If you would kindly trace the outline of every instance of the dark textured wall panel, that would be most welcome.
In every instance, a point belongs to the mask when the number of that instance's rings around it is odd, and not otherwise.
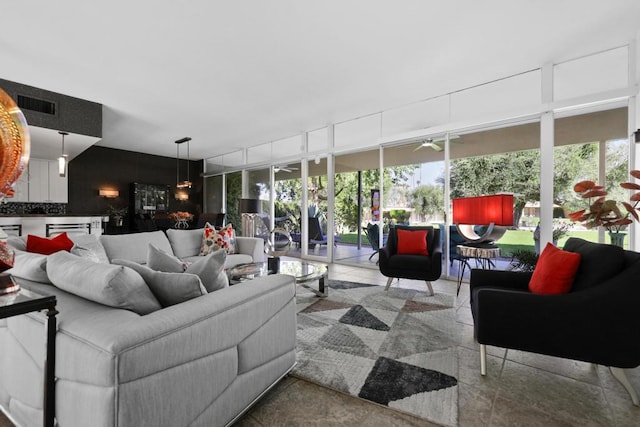
[[[26,109],[22,109],[29,125],[57,130],[61,130],[73,133],[102,138],[102,104],[97,103],[61,94],[6,80],[0,79],[0,87],[6,92],[17,102],[18,95],[26,96],[53,102],[57,105],[55,116]]]
[[[190,161],[190,178],[194,185],[190,192],[190,199],[186,201],[179,201],[174,198],[176,179],[176,158],[158,156],[103,147],[93,146],[79,155],[70,162],[68,171],[69,185],[69,200],[67,212],[71,214],[103,214],[107,213],[109,205],[120,207],[128,207],[130,199],[130,184],[134,182],[150,184],[170,185],[169,211],[188,211],[195,214],[202,213],[203,181],[200,175],[202,171],[202,161]],[[98,193],[100,188],[118,189],[120,197],[113,199],[101,198]],[[180,168],[182,180],[186,178],[186,160],[182,159]]]

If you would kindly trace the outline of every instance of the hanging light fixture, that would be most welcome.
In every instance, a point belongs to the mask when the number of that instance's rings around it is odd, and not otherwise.
[[[62,136],[62,151],[61,155],[58,159],[59,175],[61,177],[66,177],[67,161],[68,156],[69,155],[65,154],[64,141],[65,136],[68,135],[68,132],[61,131],[57,132]]]
[[[177,146],[177,179],[176,188],[181,189],[189,189],[192,187],[192,183],[189,179],[189,141],[192,139],[189,137],[185,137],[176,141],[175,142]],[[180,181],[180,172],[179,168],[180,160],[180,151],[179,146],[184,143],[187,142],[187,179],[183,181]]]

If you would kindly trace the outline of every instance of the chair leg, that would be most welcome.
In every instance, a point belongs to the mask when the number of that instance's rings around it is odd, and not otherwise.
[[[612,374],[621,384],[626,390],[630,396],[632,401],[635,406],[640,406],[638,396],[633,386],[629,381],[627,377],[624,369],[615,367],[609,367]]]
[[[480,344],[480,372],[482,376],[486,376],[487,369],[486,366],[486,345],[484,344]]]
[[[427,286],[430,294],[430,296],[434,296],[434,293],[431,282],[430,281],[426,281]]]
[[[393,277],[389,277],[386,284],[385,289],[386,292],[389,288],[394,278]]]

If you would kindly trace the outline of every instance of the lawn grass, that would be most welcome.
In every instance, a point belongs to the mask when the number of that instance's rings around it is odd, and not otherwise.
[[[508,230],[505,234],[496,244],[501,250],[502,257],[511,257],[513,252],[519,250],[523,250],[534,251],[535,249],[532,230]],[[577,237],[588,241],[597,242],[598,238],[598,234],[597,230],[573,230],[568,233],[568,235],[560,239],[557,246],[562,247],[569,237]],[[357,233],[346,233],[340,235],[340,243],[349,244],[357,244]],[[363,232],[362,239],[362,246],[369,246],[369,241]],[[609,238],[607,235],[604,242],[609,243]],[[628,243],[625,239],[625,249]]]

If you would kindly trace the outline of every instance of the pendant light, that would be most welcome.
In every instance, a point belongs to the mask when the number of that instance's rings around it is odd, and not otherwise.
[[[62,136],[62,151],[61,155],[58,159],[59,176],[62,177],[66,177],[67,161],[68,156],[69,155],[65,154],[64,141],[65,136],[68,135],[68,132],[61,131],[57,132]]]
[[[174,142],[177,144],[177,179],[176,188],[181,189],[189,189],[192,187],[192,183],[189,179],[189,141],[192,139],[189,137],[185,137]],[[180,172],[179,168],[180,160],[180,152],[179,148],[181,144],[187,142],[187,179],[183,181],[180,181]]]

